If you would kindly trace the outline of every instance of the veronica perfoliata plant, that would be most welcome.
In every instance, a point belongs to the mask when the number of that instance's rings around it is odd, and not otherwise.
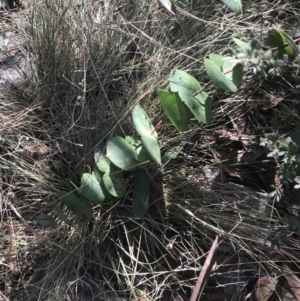
[[[282,71],[282,67],[289,64],[290,65],[296,67],[294,76],[297,82],[300,82],[298,74],[300,65],[300,52],[298,47],[290,36],[280,29],[274,28],[268,32],[267,38],[265,40],[268,50],[264,50],[260,42],[256,39],[252,40],[250,44],[236,38],[233,39],[234,41],[242,52],[237,54],[237,59],[234,61],[242,63],[246,67],[250,67],[253,75],[260,74],[265,80],[268,75],[272,75],[279,76]]]
[[[275,133],[271,133],[269,134],[265,134],[265,137],[261,138],[260,145],[266,147],[269,152],[266,156],[274,159],[277,165],[277,171],[279,178],[281,182],[288,186],[294,182],[294,188],[300,188],[300,149],[295,140],[295,133],[292,137],[288,137],[284,140],[279,139]]]
[[[204,91],[209,83],[216,88],[234,94],[242,84],[244,68],[250,69],[253,75],[260,75],[266,79],[268,75],[279,75],[283,66],[292,63],[296,70],[295,80],[300,83],[298,72],[300,68],[300,55],[298,47],[291,38],[280,29],[275,29],[270,31],[267,38],[270,48],[266,52],[259,41],[253,40],[250,44],[238,39],[233,39],[242,52],[233,57],[225,56],[213,53],[204,59],[204,67],[210,82],[202,86],[197,79],[185,71],[176,69],[171,71],[169,77],[169,89],[158,89],[157,94],[165,114],[179,133],[187,130],[191,118],[195,118],[200,124],[209,124],[213,118],[210,94],[216,90]],[[132,124],[137,135],[124,137],[116,136],[109,139],[105,151],[95,152],[95,168],[91,168],[90,172],[84,173],[81,177],[80,186],[73,183],[74,191],[59,191],[58,195],[63,204],[78,218],[90,220],[93,218],[93,206],[101,204],[107,199],[124,197],[126,193],[126,187],[127,181],[123,173],[133,173],[134,177],[133,202],[133,216],[140,218],[144,216],[149,206],[150,184],[147,168],[150,162],[161,166],[161,155],[157,130],[160,122],[155,127],[146,112],[138,103],[132,110]],[[260,141],[269,151],[268,156],[274,158],[278,166],[279,177],[283,182],[290,183],[296,182],[295,188],[300,188],[299,168],[300,164],[299,144],[289,137],[281,143],[274,134],[269,134]],[[229,8],[237,13],[242,12],[242,5],[240,0],[222,0]],[[159,0],[173,15],[177,11],[171,0]],[[43,215],[40,219],[40,224],[54,226],[54,218]],[[69,224],[72,223],[56,205],[57,217]]]
[[[237,54],[237,61],[243,63],[245,67],[247,67],[251,69],[253,75],[257,75],[259,74],[266,79],[268,75],[274,75],[278,76],[281,72],[281,68],[287,63],[288,57],[285,53],[282,58],[278,58],[276,54],[275,54],[270,50],[266,51],[262,49],[261,43],[257,40],[252,40],[250,44],[248,44],[238,39],[234,38],[234,42],[238,45],[242,52]]]

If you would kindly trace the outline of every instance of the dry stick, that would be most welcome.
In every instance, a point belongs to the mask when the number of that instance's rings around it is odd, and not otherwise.
[[[216,236],[215,240],[211,248],[204,264],[198,278],[191,297],[189,301],[195,301],[199,300],[201,296],[206,283],[208,278],[209,277],[215,262],[215,254],[218,247],[218,236]]]

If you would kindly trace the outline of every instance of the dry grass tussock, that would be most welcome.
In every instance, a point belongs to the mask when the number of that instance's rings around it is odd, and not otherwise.
[[[212,293],[229,297],[238,289],[232,280],[236,275],[231,268],[229,279],[224,276],[228,271],[226,263],[234,267],[242,262],[245,266],[241,271],[243,280],[279,271],[274,262],[270,263],[272,248],[269,239],[265,240],[266,229],[272,225],[290,231],[281,212],[268,199],[268,169],[261,165],[256,156],[260,132],[256,130],[262,108],[277,90],[273,87],[266,87],[248,74],[240,91],[234,95],[215,91],[213,99],[213,123],[204,127],[192,121],[187,132],[181,135],[165,120],[155,92],[157,88],[167,88],[169,71],[177,68],[187,71],[203,83],[207,83],[202,60],[210,53],[231,54],[233,37],[249,40],[262,34],[275,23],[280,23],[294,34],[300,13],[298,2],[265,1],[261,3],[246,1],[243,15],[237,16],[229,11],[220,2],[202,1],[192,9],[184,3],[174,18],[155,1],[64,1],[34,2],[27,9],[28,25],[22,30],[27,42],[24,50],[32,68],[20,95],[15,96],[4,91],[0,108],[1,130],[1,224],[4,230],[2,237],[5,254],[19,255],[7,259],[1,271],[1,294],[15,300],[121,300],[170,300],[174,298],[188,299],[207,252],[217,233],[222,239],[218,261],[219,267],[209,281],[206,296]],[[124,199],[114,199],[94,208],[94,221],[88,223],[77,220],[69,213],[73,226],[58,222],[58,228],[51,230],[40,230],[33,219],[39,213],[54,214],[55,192],[61,189],[71,189],[70,180],[78,184],[82,173],[92,166],[95,149],[104,149],[107,139],[114,134],[132,134],[131,110],[138,101],[146,109],[154,124],[163,119],[159,134],[164,163],[162,167],[153,166],[149,171],[151,178],[151,206],[143,222],[133,218],[131,206],[132,187],[129,179],[128,193]],[[299,115],[288,105],[296,99],[296,94],[284,94],[286,102],[277,106],[264,118],[270,123],[288,118],[291,127],[299,121]],[[298,235],[289,235],[276,252],[281,257],[297,265],[299,248]],[[235,140],[228,133],[245,122],[252,116],[251,130]],[[168,152],[179,146],[180,150],[176,158],[169,160]],[[239,183],[230,180],[238,178]]]

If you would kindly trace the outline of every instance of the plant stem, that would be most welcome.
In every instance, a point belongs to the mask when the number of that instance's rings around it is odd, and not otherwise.
[[[152,136],[154,132],[159,128],[163,121],[162,119],[160,120],[159,121],[156,125],[151,133]]]

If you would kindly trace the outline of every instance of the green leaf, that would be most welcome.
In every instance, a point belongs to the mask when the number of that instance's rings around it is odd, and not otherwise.
[[[72,225],[72,223],[62,211],[58,208],[57,204],[54,205],[56,213],[59,219],[66,223],[66,224],[71,225]]]
[[[225,58],[219,55],[215,54],[210,54],[209,59],[205,59],[204,62],[206,71],[213,84],[218,88],[225,90],[225,91],[236,92],[241,83],[242,79],[243,72],[241,64],[233,65],[229,58]],[[220,67],[220,61],[222,57],[223,62]]]
[[[200,83],[192,76],[186,72],[176,69],[178,70],[175,70],[171,71],[169,78],[170,82],[170,87],[172,92],[178,92],[178,93],[180,97],[184,102],[182,95],[180,94],[187,94],[189,91],[189,94],[193,94],[200,90],[201,88]]]
[[[208,75],[215,87],[219,88],[226,91],[236,92],[238,90],[237,89],[232,83],[221,71],[212,61],[208,59],[204,59],[205,68]]]
[[[266,81],[268,77],[266,72],[264,71],[266,70],[261,70],[260,73],[262,77],[263,77]]]
[[[88,220],[92,220],[93,216],[93,208],[91,203],[90,200],[83,196],[81,196],[80,200],[81,200],[84,210],[85,216]]]
[[[152,160],[158,164],[161,164],[161,156],[160,149],[158,144],[158,140],[154,137],[146,135],[141,137],[142,144],[143,148],[147,151]]]
[[[107,154],[106,154],[109,160],[118,167],[123,170],[134,170],[138,164],[138,160],[137,155],[135,151],[122,137],[117,136],[112,138],[108,141],[107,148]]]
[[[96,178],[98,182],[101,182],[102,177],[103,173],[102,174],[99,170],[95,170],[91,173],[94,175],[92,176]]]
[[[183,146],[181,145],[176,145],[172,147],[168,149],[168,150],[165,154],[163,158],[165,162],[172,159],[176,158],[182,150],[183,148]]]
[[[134,139],[134,138],[130,136],[126,136],[125,139],[125,140],[130,146],[135,147],[136,147],[142,143],[138,140],[136,139]]]
[[[251,47],[250,44],[247,43],[239,39],[235,38],[233,38],[233,40],[241,50],[241,51],[245,53],[249,53],[251,51]]]
[[[224,57],[222,55],[211,53],[210,55],[209,53],[209,58],[219,70],[222,70],[222,68],[224,61]]]
[[[277,140],[277,135],[274,133],[267,133],[269,134],[265,134],[265,138],[268,140],[269,140],[273,143],[275,143]]]
[[[142,107],[138,104],[134,107],[134,108],[132,112],[132,117],[135,130],[137,131],[140,136],[146,135],[150,135],[156,138],[158,137],[157,133],[158,132],[154,131],[154,126],[151,121],[149,117]]]
[[[223,3],[228,6],[231,10],[237,14],[240,14],[242,11],[242,4],[241,0],[222,0]]]
[[[203,91],[202,92],[198,94],[194,97],[190,103],[188,100],[187,104],[190,109],[198,121],[204,123],[204,124],[208,124],[211,122],[212,118],[212,107],[211,100],[207,93]]]
[[[41,214],[37,216],[36,215],[36,220],[39,225],[46,228],[53,227],[51,228],[56,228],[57,226],[57,224],[54,218],[53,217],[46,214]]]
[[[81,218],[84,217],[84,209],[79,199],[73,192],[61,191],[57,193],[60,197],[62,202],[66,205],[69,210],[77,216]]]
[[[181,99],[186,105],[200,123],[210,123],[212,115],[211,101],[207,93],[203,91],[195,96],[192,96],[201,89],[199,82],[193,77],[187,73],[183,71],[179,70],[173,70],[170,74],[170,88],[172,92],[178,92],[178,94]]]
[[[141,141],[140,143],[141,147],[140,145],[136,150],[138,159],[140,164],[139,163],[138,168],[146,168],[148,164],[147,163],[151,161],[151,158],[149,154],[145,148],[141,145]]]
[[[103,193],[99,182],[97,178],[95,173],[89,174],[91,173],[84,173],[81,178],[81,195],[88,199],[89,200],[96,203],[101,203],[104,201],[105,197]]]
[[[171,122],[176,128],[179,132],[182,132],[186,130],[190,118],[187,110],[186,107],[180,98],[177,92],[171,92],[167,90],[164,90],[158,89],[157,92],[159,98],[162,104],[165,113]]]
[[[103,193],[105,197],[105,199],[111,200],[113,197],[108,191],[104,184],[103,180],[101,180],[100,183],[101,188]],[[104,175],[102,172],[101,175],[101,179],[102,179]]]
[[[133,212],[135,217],[141,218],[145,215],[148,210],[149,206],[150,184],[149,176],[148,176],[147,172],[143,169],[136,169],[135,172],[134,186],[133,193]]]
[[[295,131],[291,136],[292,141],[299,147],[300,147],[300,127],[297,127]]]
[[[146,113],[139,104],[134,107],[132,115],[134,127],[141,137],[142,145],[145,150],[146,150],[153,161],[159,164],[161,164],[161,158],[160,151],[157,138],[158,136],[151,121],[150,120],[150,119]]]
[[[61,198],[62,202],[66,205],[69,210],[77,216],[81,218],[87,217],[89,219],[93,218],[92,217],[93,212],[92,207],[90,201],[82,196],[81,196],[80,200],[73,192],[71,192],[62,191],[58,193]],[[55,206],[56,211],[59,218],[63,221],[70,225],[72,224],[70,220],[59,210],[58,206]]]
[[[107,158],[103,152],[96,152],[94,156],[95,161],[98,168],[101,172],[108,172],[110,169],[110,165],[111,161]]]
[[[288,145],[288,149],[291,154],[296,154],[298,152],[298,148],[297,144],[293,141],[291,137],[289,137],[285,139],[285,144]]]
[[[104,184],[102,179],[104,174],[105,173],[98,171],[100,170],[94,170],[93,173],[98,181],[99,181],[100,185],[100,186],[105,197],[106,200],[106,198],[110,200],[111,198],[112,200],[112,195],[108,192]],[[113,165],[110,165],[110,169],[112,166]],[[110,170],[109,171],[110,173]]]
[[[268,34],[268,44],[272,47],[276,47],[279,49],[275,50],[279,52],[279,57],[283,58],[284,54],[287,54],[292,61],[296,56],[300,54],[298,47],[295,43],[292,38],[283,31],[279,29],[272,29]]]
[[[222,71],[227,78],[238,88],[241,84],[243,75],[243,69],[241,64],[239,64],[233,65],[230,59],[224,59],[224,61],[222,67]]]
[[[167,0],[159,0],[160,3],[169,11],[174,15],[176,15],[177,12],[176,9],[175,5],[171,2],[173,1]]]
[[[300,176],[296,176],[294,179],[295,182],[299,184],[300,184]]]
[[[112,171],[110,174],[106,173],[103,176],[103,181],[104,185],[109,193],[113,196],[118,197],[122,197],[125,195],[126,189],[126,184],[121,172],[116,172],[112,173]]]
[[[135,139],[129,136],[126,136],[125,139],[135,150],[137,154],[137,156],[139,163],[138,168],[146,168],[148,162],[151,161],[151,157],[142,145],[141,141],[137,139]]]
[[[101,185],[101,187],[106,199],[111,200],[113,199],[113,196],[109,193],[104,184],[102,180]]]

